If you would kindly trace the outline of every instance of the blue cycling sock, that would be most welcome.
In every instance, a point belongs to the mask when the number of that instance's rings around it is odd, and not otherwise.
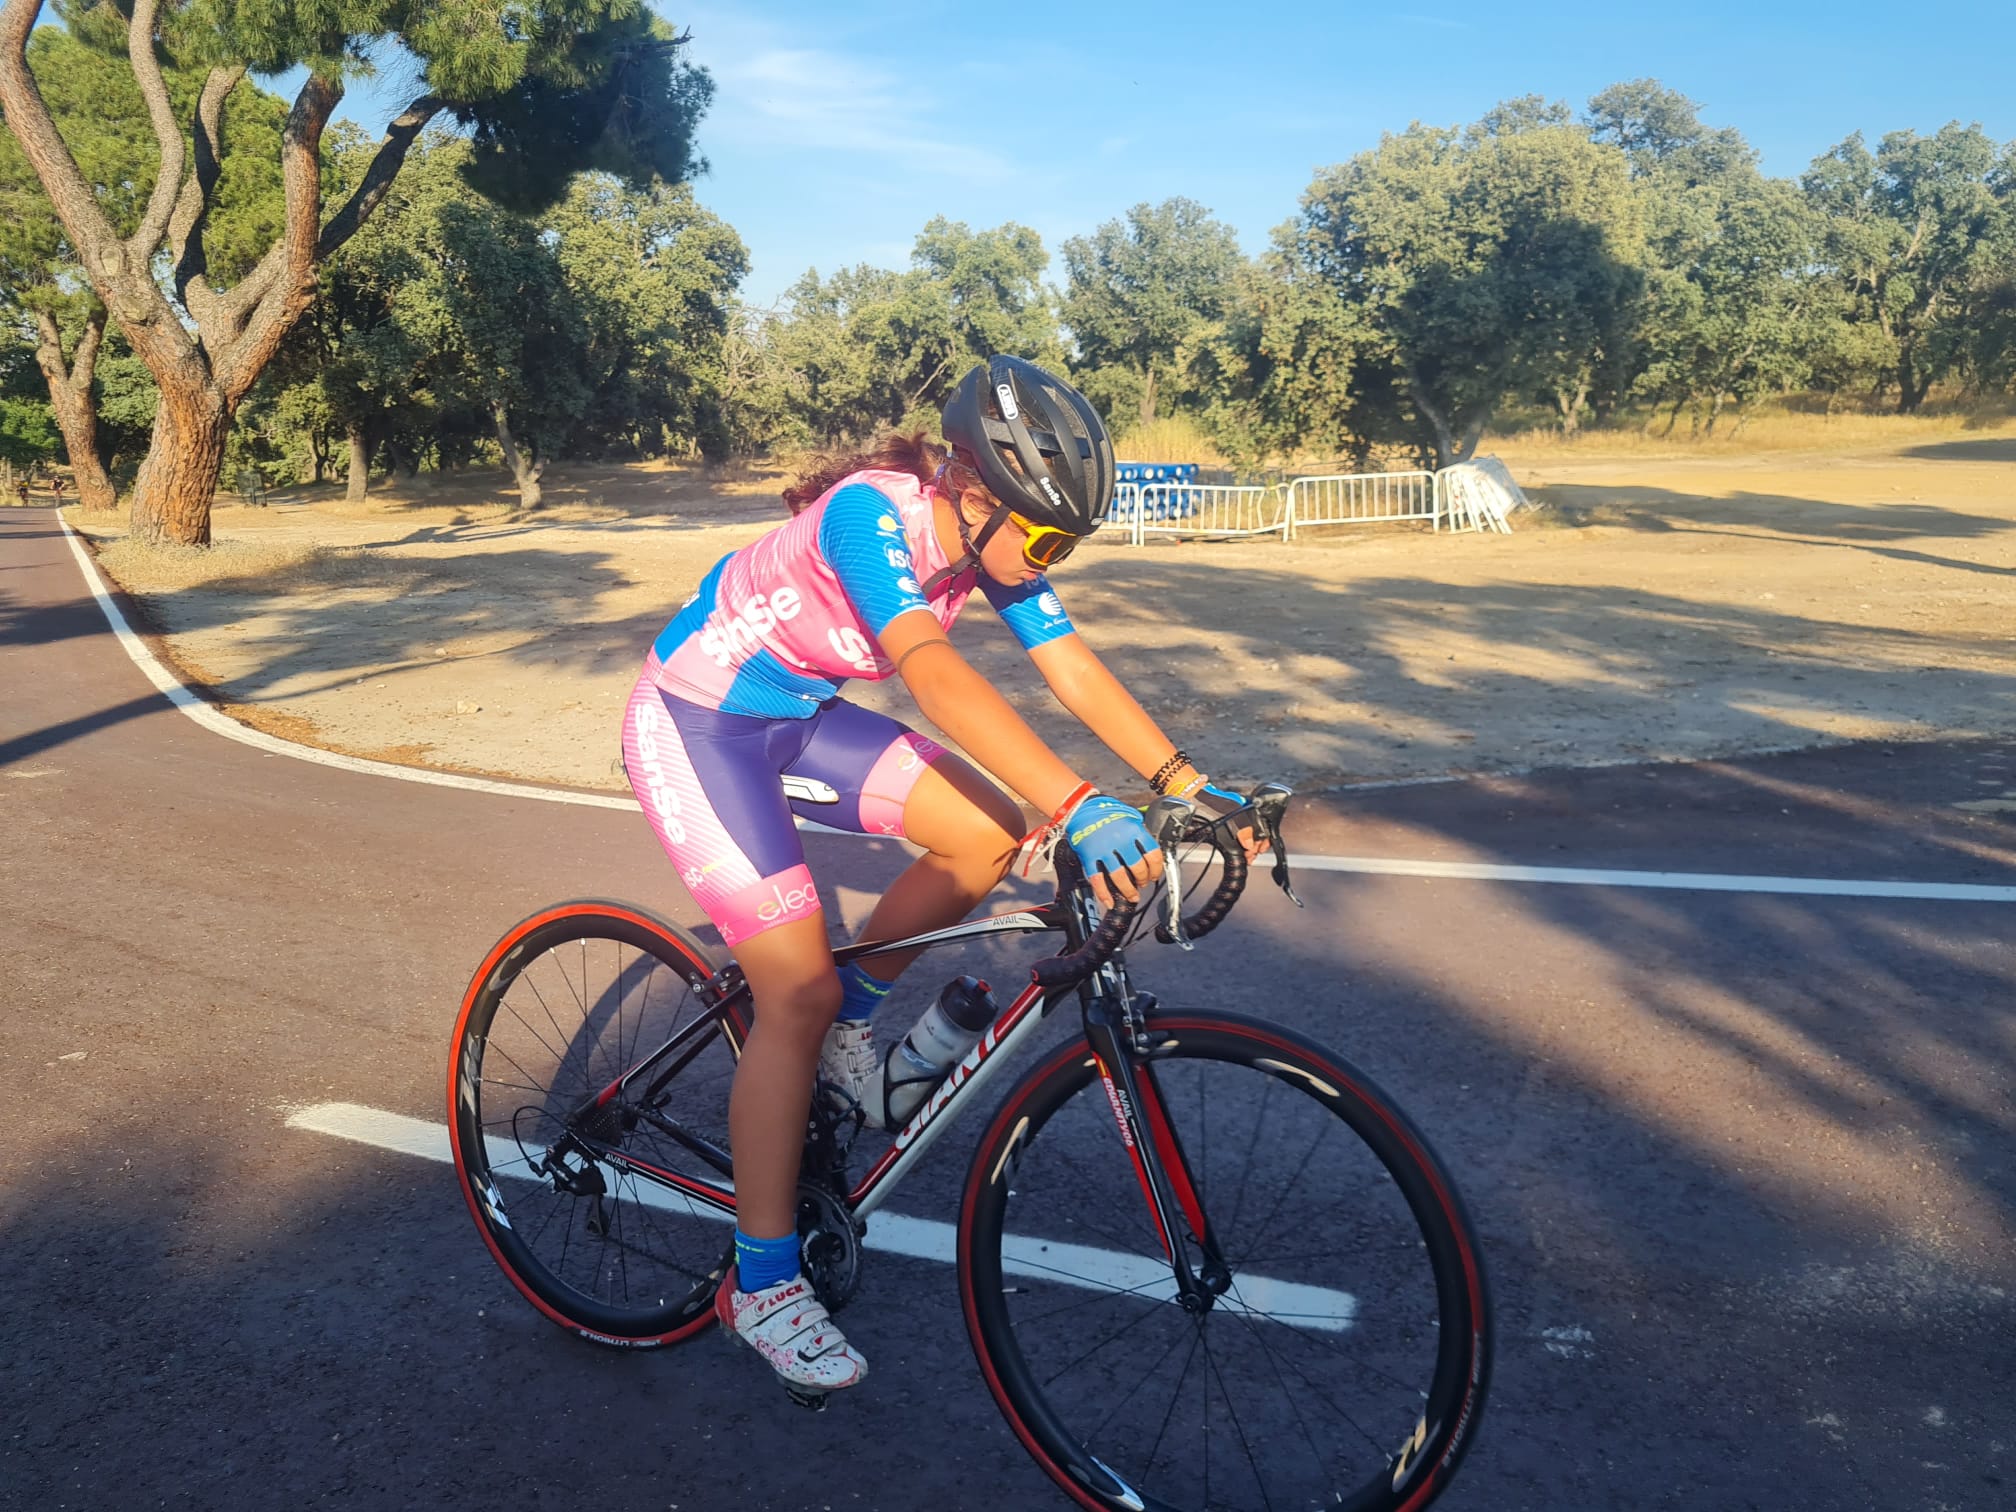
[[[747,1235],[738,1228],[734,1231],[738,1271],[737,1287],[747,1294],[790,1280],[800,1272],[800,1241],[796,1233],[776,1238],[758,1238]]]
[[[838,1017],[840,1021],[857,1022],[868,1020],[891,991],[894,984],[875,978],[857,962],[851,962],[838,969],[843,989],[843,998]]]

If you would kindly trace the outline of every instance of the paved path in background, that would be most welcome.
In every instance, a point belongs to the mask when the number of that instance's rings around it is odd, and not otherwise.
[[[635,1358],[583,1347],[532,1313],[494,1270],[442,1165],[285,1126],[291,1109],[342,1101],[438,1122],[446,1031],[472,965],[507,924],[559,895],[614,894],[687,915],[647,828],[633,815],[416,785],[310,765],[223,741],[177,714],[118,650],[46,511],[0,514],[0,971],[7,1124],[0,1184],[0,1507],[549,1507],[994,1508],[1061,1505],[999,1420],[972,1367],[948,1270],[877,1253],[849,1325],[880,1368],[856,1401],[807,1416],[715,1341]],[[1283,1017],[1337,1044],[1386,1083],[1437,1141],[1478,1215],[1497,1285],[1502,1326],[1494,1400],[1448,1508],[2006,1508],[2016,1447],[2016,1113],[2016,908],[2001,901],[1658,890],[1306,871],[1304,916],[1264,889],[1195,956],[1137,960],[1145,984]],[[1534,867],[2016,886],[2016,742],[1837,750],[1733,764],[1556,773],[1338,797],[1298,809],[1295,841],[1312,854]],[[872,891],[902,864],[889,845],[812,836],[814,870]],[[973,1132],[957,1130],[897,1203],[907,1214],[946,1217]],[[870,893],[840,889],[839,910],[857,918]]]

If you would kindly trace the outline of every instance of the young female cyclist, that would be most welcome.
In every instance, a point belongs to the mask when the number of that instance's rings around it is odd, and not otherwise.
[[[736,1258],[716,1308],[788,1384],[819,1392],[852,1386],[867,1370],[799,1275],[795,1185],[816,1070],[879,1116],[879,1073],[867,1019],[916,951],[884,954],[836,972],[822,909],[780,779],[788,773],[828,784],[842,801],[806,811],[826,825],[905,838],[923,850],[871,912],[864,938],[898,938],[962,920],[1003,877],[1024,828],[1018,808],[973,766],[895,721],[837,697],[843,680],[902,678],[924,714],[991,773],[1063,828],[1103,903],[1134,898],[1161,873],[1161,857],[1137,810],[1082,781],[948,642],[946,633],[976,585],[1017,636],[1057,699],[1158,791],[1195,794],[1205,779],[1078,636],[1043,574],[1100,524],[1111,502],[1115,472],[1110,442],[1096,411],[1072,388],[1027,361],[1000,356],[966,375],[942,415],[949,453],[917,436],[888,435],[873,453],[825,461],[783,493],[796,518],[720,561],[653,645],[626,712],[623,739],[628,777],[685,885],[734,951],[752,989],[755,1017],[732,1087],[729,1116],[738,1212]]]

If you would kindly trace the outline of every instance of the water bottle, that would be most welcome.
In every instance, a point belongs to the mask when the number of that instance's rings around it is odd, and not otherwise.
[[[900,1043],[890,1050],[884,1064],[883,1087],[884,1128],[898,1130],[978,1041],[999,1010],[987,983],[968,975],[946,984],[937,999]]]

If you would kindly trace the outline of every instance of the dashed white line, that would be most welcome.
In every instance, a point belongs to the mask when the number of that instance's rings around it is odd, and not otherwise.
[[[1120,1290],[1150,1300],[1173,1300],[1177,1291],[1168,1266],[1147,1257],[1008,1233],[1003,1242],[1003,1268],[1006,1273],[1093,1290]],[[330,1102],[297,1109],[286,1118],[286,1127],[337,1137],[399,1154],[452,1164],[449,1130],[444,1125],[352,1103]],[[1218,1305],[1234,1311],[1288,1316],[1325,1331],[1344,1332],[1355,1323],[1358,1305],[1353,1294],[1242,1273],[1235,1293],[1220,1298]],[[951,1265],[956,1259],[956,1229],[949,1223],[892,1213],[885,1206],[872,1216],[864,1243],[868,1249]],[[635,1182],[624,1193],[653,1208],[726,1223],[728,1218],[657,1187]],[[493,1136],[486,1140],[493,1172],[505,1174],[523,1158],[513,1142]]]

